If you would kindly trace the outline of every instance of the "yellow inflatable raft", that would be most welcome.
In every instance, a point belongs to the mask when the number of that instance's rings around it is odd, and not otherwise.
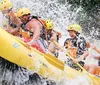
[[[57,59],[54,58],[56,57],[51,57],[44,54],[40,52],[33,48],[31,50],[27,48],[24,46],[24,42],[15,37],[11,35],[1,28],[0,29],[0,56],[5,59],[18,65],[22,67],[26,68],[39,74],[42,76],[47,78],[50,79],[57,81],[62,81],[64,78],[64,80],[69,78],[71,79],[75,79],[79,76],[84,77],[84,72],[79,72],[71,68],[64,65],[64,63]],[[99,78],[91,77],[86,74],[86,79],[87,77],[90,83],[90,85],[100,85],[100,80]],[[94,81],[95,79],[95,83]]]

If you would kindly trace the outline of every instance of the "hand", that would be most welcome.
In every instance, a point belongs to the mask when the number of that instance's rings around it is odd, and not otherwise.
[[[29,44],[25,44],[24,46],[29,49],[31,49]]]
[[[76,59],[72,59],[74,63],[78,63],[78,60]]]
[[[27,44],[31,46],[34,42],[34,40],[31,40],[31,41],[27,43]]]
[[[65,48],[64,50],[62,46],[60,49],[61,53],[62,52],[64,51],[67,52]]]
[[[31,41],[26,43],[28,44],[26,45],[31,46],[32,45]]]
[[[52,36],[50,40],[50,41],[54,41],[55,40]]]

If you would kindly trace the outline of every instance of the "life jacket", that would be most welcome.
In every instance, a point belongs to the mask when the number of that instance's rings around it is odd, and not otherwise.
[[[14,11],[13,13],[11,8],[10,11],[9,9],[7,14],[4,13],[5,18],[9,19],[8,20],[9,29],[11,28],[9,27],[15,28],[18,26],[12,22],[14,21],[10,20],[12,19],[10,18],[15,16],[14,13]]]
[[[76,59],[77,57],[77,48],[75,48],[71,47],[73,48],[68,48],[68,52],[72,57]]]
[[[40,17],[35,16],[31,16],[29,20],[27,20],[29,21],[21,25],[22,30],[23,30],[29,34],[26,34],[30,36],[30,37],[33,36],[33,32],[29,31],[30,30],[25,29],[27,23],[33,19],[35,19],[39,21],[42,25],[42,28],[40,32],[41,33],[40,36],[42,39],[46,40],[46,30],[43,22],[41,21],[44,21],[39,19]],[[29,32],[30,33],[28,33],[28,32]],[[24,38],[24,35],[23,36]]]
[[[71,38],[66,39],[65,43],[64,41],[64,45],[67,49],[71,50],[70,51],[70,53],[74,54],[76,54],[76,58],[81,57],[79,56],[83,55],[84,51],[89,50],[87,48],[87,44],[85,39],[83,37],[79,36],[73,39]],[[71,52],[72,51],[75,51],[74,52]],[[75,57],[75,55],[72,56]],[[74,53],[75,52],[76,52],[77,53]],[[73,50],[73,48],[74,48],[74,49]],[[76,48],[76,49],[75,50],[75,48]]]
[[[74,58],[76,58],[77,54],[77,48],[75,47],[73,47],[73,45],[71,41],[69,40],[68,40],[65,46],[67,49],[69,54]]]
[[[12,22],[11,21],[9,18],[9,25],[13,28],[17,28],[17,25]]]
[[[11,20],[12,17],[14,19],[16,16],[14,12],[12,11],[10,11],[9,14],[8,18],[9,22],[9,25],[13,28],[17,28],[18,25]]]
[[[21,30],[23,29],[21,27],[19,33],[20,37],[22,37],[26,39],[30,39],[31,38],[29,32]]]
[[[87,43],[87,48],[90,48],[90,43],[89,42],[85,42]]]

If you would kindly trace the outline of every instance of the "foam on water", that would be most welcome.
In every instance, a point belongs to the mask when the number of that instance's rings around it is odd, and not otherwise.
[[[14,9],[17,10],[19,8],[23,7],[27,7],[31,10],[33,15],[39,16],[45,19],[48,18],[52,19],[54,23],[55,27],[56,30],[60,32],[64,35],[60,41],[62,42],[60,42],[63,46],[63,43],[66,37],[68,37],[68,32],[66,30],[68,25],[74,23],[76,23],[76,19],[78,15],[78,14],[82,9],[81,7],[77,9],[72,10],[74,11],[69,10],[71,9],[71,4],[70,6],[67,2],[64,4],[59,3],[58,0],[12,0],[12,1],[14,5]],[[58,83],[59,82],[54,83],[54,81],[47,81],[48,80],[40,76],[34,75],[36,77],[30,76],[32,74],[33,76],[34,73],[27,70],[23,68],[18,67],[18,71],[14,70],[14,72],[10,71],[12,70],[7,69],[7,67],[2,67],[2,66],[1,64],[0,73],[0,83],[1,83],[0,85],[3,83],[4,83],[4,85],[90,85],[90,83],[88,79],[88,77],[87,79],[85,75],[84,78],[83,78],[79,76],[74,80],[70,79],[61,81]],[[1,15],[0,18],[0,22],[1,24],[0,25],[2,28],[2,24],[3,26],[6,21],[4,21],[4,18],[2,14],[0,14]],[[0,62],[2,63],[1,60]],[[1,22],[4,22],[4,23],[3,23]],[[48,82],[48,84],[46,83]]]

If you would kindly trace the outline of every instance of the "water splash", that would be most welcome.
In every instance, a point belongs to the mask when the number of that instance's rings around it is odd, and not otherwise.
[[[32,11],[33,15],[36,15],[41,17],[45,19],[49,18],[53,20],[55,25],[55,29],[59,31],[64,32],[68,25],[74,23],[76,23],[76,17],[79,15],[77,15],[80,10],[82,10],[82,9],[81,7],[77,9],[73,9],[75,10],[71,11],[71,5],[68,5],[67,1],[65,4],[61,4],[57,1],[59,0],[47,0],[49,1],[45,0],[27,0],[29,1],[25,0],[22,1],[18,0],[12,0],[14,4],[14,8],[18,9],[19,8],[23,7],[27,7]]]
[[[56,30],[62,32],[63,35],[67,35],[65,37],[69,34],[66,33],[66,29],[68,25],[73,23],[77,23],[76,19],[78,15],[78,14],[82,9],[81,7],[77,9],[71,10],[71,4],[70,6],[67,2],[64,4],[58,3],[58,1],[56,0],[12,0],[12,1],[14,4],[14,9],[17,10],[19,8],[23,7],[27,7],[32,11],[33,15],[39,16],[45,19],[48,18],[52,19],[54,21],[55,27]],[[82,83],[80,84],[80,82],[83,82],[82,80],[83,79],[79,77],[74,80],[69,79],[62,82],[56,83],[53,81],[49,81],[46,79],[25,69],[21,67],[17,67],[19,68],[16,70],[14,70],[14,72],[8,69],[7,66],[8,62],[6,65],[5,63],[6,67],[2,67],[1,65],[0,74],[0,83],[6,85],[56,85],[56,84],[60,85],[84,85],[84,83],[82,84]],[[87,85],[90,83],[86,80],[84,80],[85,84],[86,85]],[[10,64],[11,69],[14,67]]]

